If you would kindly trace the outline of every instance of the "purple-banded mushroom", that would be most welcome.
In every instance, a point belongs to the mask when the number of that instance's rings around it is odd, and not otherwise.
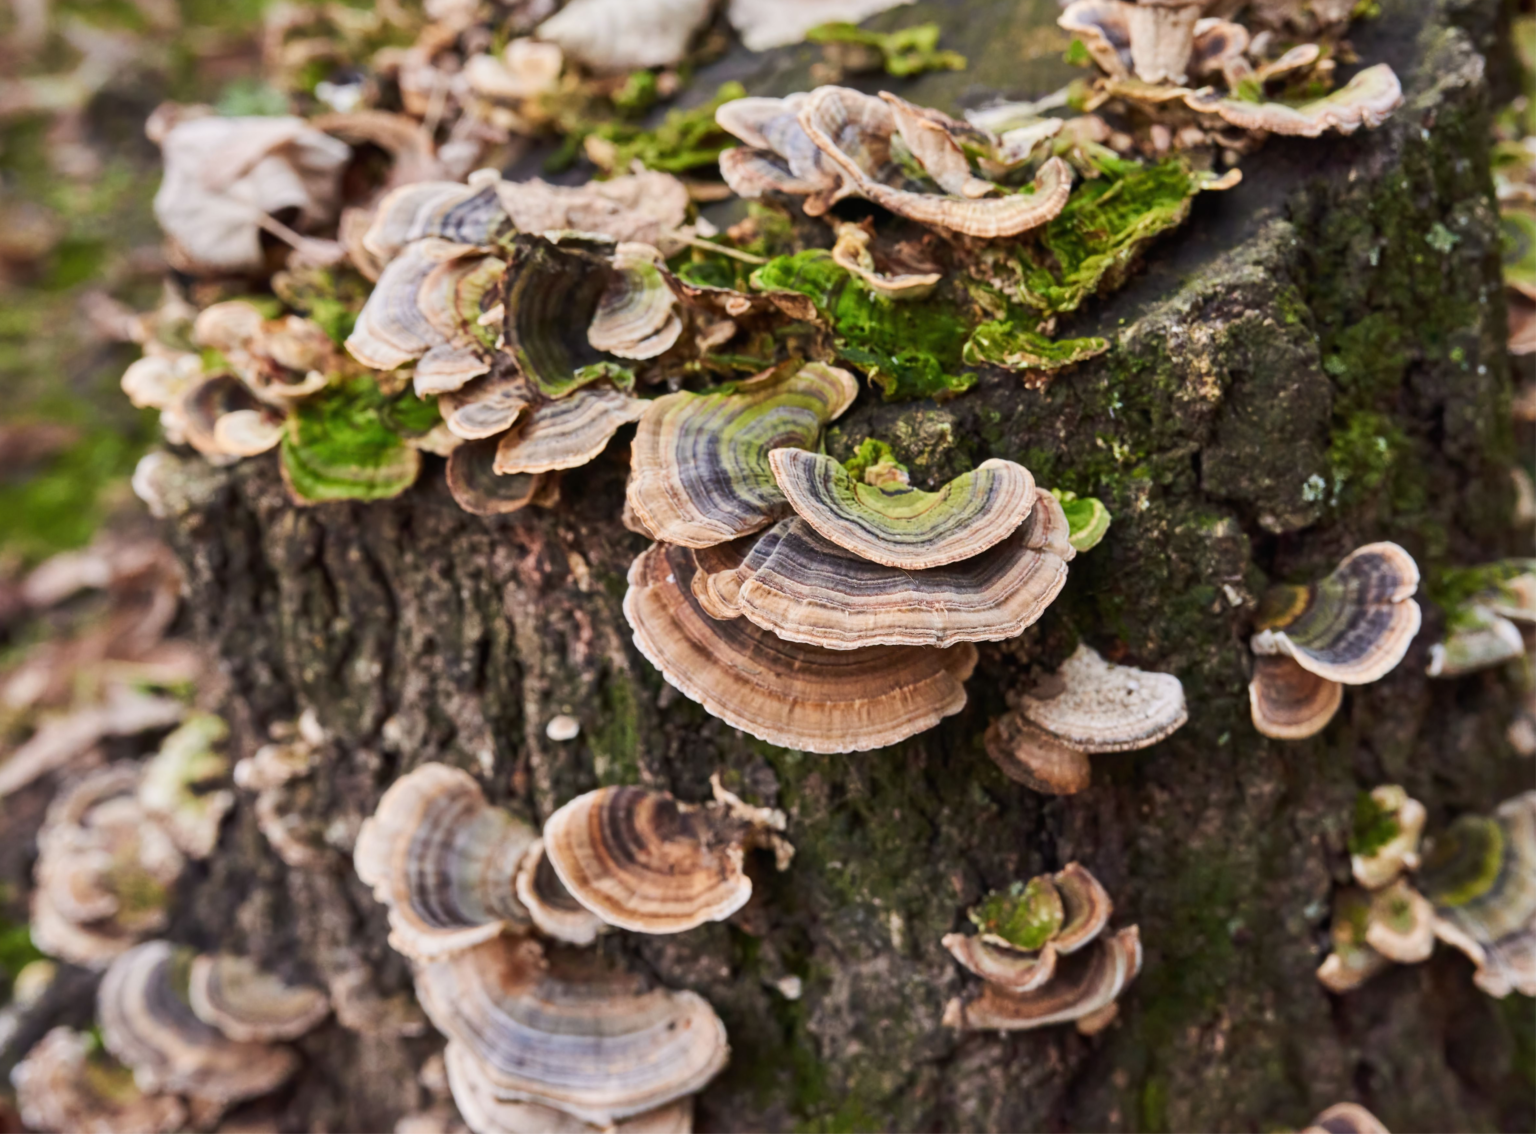
[[[613,272],[600,298],[588,328],[588,341],[593,348],[625,359],[644,360],[662,354],[676,342],[682,333],[683,325],[675,310],[677,299],[663,277],[665,262],[656,247],[638,242],[626,242],[615,247],[612,259]]]
[[[1131,926],[1097,938],[1079,951],[1057,959],[1051,979],[1025,992],[1010,992],[991,983],[984,985],[978,997],[952,999],[945,1008],[943,1023],[958,1030],[1027,1030],[1065,1022],[1076,1022],[1091,1032],[1102,1029],[1112,1018],[1111,1011],[1119,995],[1140,971],[1142,954],[1138,928]]]
[[[434,958],[497,936],[508,926],[528,926],[531,919],[515,893],[515,879],[520,860],[537,835],[529,826],[502,809],[489,806],[478,784],[465,771],[429,762],[393,783],[360,831],[353,856],[358,876],[388,908],[393,948],[419,961]]]
[[[375,207],[368,227],[361,237],[362,247],[381,264],[389,263],[408,245],[421,239],[436,238],[463,245],[487,246],[508,226],[508,219],[497,196],[496,179],[472,177],[469,184],[440,181],[419,181],[403,185],[388,192]]]
[[[420,293],[435,269],[467,258],[474,264],[484,260],[476,247],[431,236],[411,243],[386,265],[346,341],[346,350],[360,363],[375,370],[388,371],[418,359],[432,351],[452,352],[455,348],[421,308]]]
[[[294,1039],[312,1030],[330,1011],[329,997],[321,990],[312,986],[291,984],[247,958],[231,954],[199,955],[192,960],[188,978],[188,1001],[195,1016],[235,1041],[258,1043]]]
[[[684,224],[689,204],[688,188],[677,178],[664,172],[648,170],[578,186],[556,186],[537,180],[522,182],[501,181],[497,187],[498,198],[518,231],[525,233],[581,232],[601,235],[617,242],[635,241],[665,247],[667,237]]]
[[[539,403],[526,410],[512,428],[498,439],[493,471],[498,475],[535,474],[583,466],[600,454],[619,428],[644,416],[648,402],[603,383],[582,387],[564,398]]]
[[[1342,703],[1343,687],[1341,683],[1322,677],[1303,668],[1292,658],[1282,655],[1260,656],[1253,658],[1253,673],[1249,685],[1251,717],[1257,732],[1275,739],[1303,739],[1319,732],[1329,723]]]
[[[716,620],[704,612],[691,588],[696,566],[689,549],[662,544],[647,550],[632,564],[624,607],[637,647],[671,684],[728,724],[768,742],[810,752],[864,751],[892,744],[930,728],[965,705],[964,683],[978,660],[975,647],[966,642],[946,649],[878,645],[857,650],[831,650],[785,641],[743,619]]]
[[[564,885],[544,851],[543,838],[534,841],[525,853],[515,881],[517,895],[527,910],[535,927],[547,937],[577,945],[589,945],[607,928],[607,924],[575,899]]]

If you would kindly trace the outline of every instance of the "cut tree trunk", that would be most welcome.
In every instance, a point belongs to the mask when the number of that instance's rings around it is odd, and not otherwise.
[[[318,856],[314,869],[285,867],[258,832],[249,795],[226,826],[218,855],[184,887],[171,937],[324,978],[357,968],[366,994],[409,997],[409,969],[387,946],[384,913],[350,869],[356,829],[393,778],[430,759],[472,770],[494,799],[538,822],[571,796],[600,784],[642,783],[705,799],[713,771],[753,801],[785,808],[798,854],[785,874],[755,858],[756,896],[739,916],[670,938],[623,935],[614,946],[667,984],[705,994],[729,1028],[732,1063],[699,1098],[698,1129],[1263,1130],[1299,1126],[1339,1099],[1362,1100],[1394,1131],[1534,1128],[1532,1003],[1485,997],[1458,953],[1390,971],[1348,997],[1329,996],[1312,976],[1326,949],[1330,889],[1348,878],[1345,838],[1358,790],[1397,781],[1429,807],[1430,829],[1530,786],[1531,772],[1502,736],[1517,694],[1499,673],[1431,682],[1423,668],[1444,619],[1433,607],[1405,663],[1381,683],[1348,691],[1340,716],[1319,738],[1290,744],[1260,738],[1248,720],[1246,646],[1257,598],[1270,581],[1316,578],[1359,543],[1392,538],[1426,569],[1484,561],[1516,550],[1497,221],[1486,160],[1495,3],[1389,0],[1353,37],[1363,59],[1398,69],[1408,100],[1384,128],[1345,139],[1273,140],[1246,164],[1241,188],[1201,198],[1185,228],[1154,247],[1137,278],[1063,331],[1110,336],[1112,352],[1033,391],[999,373],[952,402],[885,406],[866,393],[829,439],[835,454],[878,435],[928,484],[994,456],[1022,461],[1042,483],[1100,496],[1115,515],[1108,539],[1075,562],[1061,600],[1023,639],[984,647],[965,710],[930,732],[882,752],[821,757],[777,749],[737,733],[667,686],[635,650],[621,609],[625,572],[645,542],[620,525],[626,446],[565,477],[559,505],[486,520],[459,511],[434,467],[398,501],[300,508],[289,502],[270,457],[222,472],[183,462],[168,529],[187,567],[195,631],[218,655],[238,755],[248,754],[274,724],[312,708],[330,736],[318,771],[288,795]],[[1139,924],[1146,960],[1111,1029],[1087,1039],[1065,1026],[1021,1035],[956,1034],[940,1026],[941,1008],[967,981],[939,943],[982,893],[1073,860],[1089,865],[1115,898],[1117,924]],[[1045,798],[1005,779],[985,756],[980,737],[1013,685],[1063,659],[1079,636],[1112,657],[1182,678],[1191,719],[1174,737],[1144,752],[1094,757],[1093,787],[1076,797]],[[442,1040],[359,1034],[332,1023],[301,1041],[307,1068],[274,1102],[285,1129],[383,1130],[426,1101],[416,1071]],[[1054,4],[972,1],[892,12],[939,20],[972,68],[913,83],[910,97],[943,107],[991,93],[1037,96],[1064,80]],[[804,87],[810,48],[776,54],[746,79],[762,92]],[[575,741],[551,742],[544,726],[562,712],[582,723]],[[777,990],[785,976],[802,978],[798,1000]]]

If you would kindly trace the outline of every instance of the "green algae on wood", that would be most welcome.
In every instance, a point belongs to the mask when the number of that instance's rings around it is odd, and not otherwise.
[[[1398,836],[1401,828],[1394,812],[1384,807],[1368,791],[1357,794],[1352,827],[1348,842],[1348,849],[1352,855],[1368,856],[1379,850]]]
[[[1030,880],[1027,884],[1015,883],[1005,891],[991,893],[969,912],[969,918],[983,934],[996,936],[1018,948],[1031,951],[1038,950],[1060,930],[1065,916],[1062,899],[1048,876],[1041,876]]]
[[[908,77],[936,70],[963,70],[967,64],[966,57],[954,51],[938,49],[940,29],[937,23],[926,23],[890,32],[870,31],[850,22],[830,22],[811,29],[805,36],[806,41],[819,44],[845,44],[872,48],[879,52],[885,73],[898,77]]]
[[[420,469],[420,454],[403,441],[402,432],[415,430],[427,420],[427,410],[436,415],[435,407],[408,393],[394,399],[387,398],[370,378],[357,378],[335,385],[296,406],[279,450],[284,480],[299,503],[311,503],[347,499],[372,500],[397,496],[413,483]]]
[[[1051,372],[1086,360],[1109,350],[1108,340],[1098,337],[1053,340],[1033,328],[1018,323],[993,320],[979,325],[965,344],[962,354],[964,361],[973,365],[989,364],[1012,370]]]
[[[1107,507],[1098,499],[1091,497],[1080,497],[1075,493],[1068,490],[1052,489],[1052,493],[1061,505],[1069,526],[1068,542],[1077,552],[1085,552],[1093,548],[1102,540],[1110,525],[1112,517]]]

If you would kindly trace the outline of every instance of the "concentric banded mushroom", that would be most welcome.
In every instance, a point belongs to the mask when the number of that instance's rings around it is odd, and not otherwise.
[[[1342,703],[1343,685],[1305,670],[1290,657],[1261,655],[1254,658],[1253,674],[1249,684],[1251,715],[1255,728],[1263,735],[1277,739],[1303,739],[1317,734],[1329,723]]]
[[[1031,723],[1015,709],[993,720],[985,733],[984,742],[988,755],[1007,777],[1033,790],[1046,794],[1073,795],[1087,788],[1091,782],[1091,763],[1087,754],[1062,744],[1047,732]]]
[[[591,380],[617,374],[616,357],[595,348],[588,340],[588,330],[615,275],[610,259],[613,246],[606,241],[572,236],[556,241],[524,234],[516,239],[508,265],[506,344],[524,378],[540,393],[550,399],[560,399]]]
[[[537,942],[498,938],[427,965],[417,973],[417,994],[436,1027],[469,1051],[484,1069],[498,1098],[543,1104],[599,1126],[648,1111],[699,1091],[724,1065],[729,1053],[724,1028],[707,1001],[693,993],[646,987],[639,977],[612,969],[599,955],[555,952],[547,964]]]
[[[605,928],[607,924],[577,901],[565,887],[544,852],[542,838],[535,841],[525,853],[515,882],[517,894],[538,930],[549,937],[576,945],[590,945]]]
[[[721,621],[706,615],[692,591],[695,562],[687,549],[658,544],[641,555],[631,567],[624,607],[636,645],[669,682],[720,719],[767,742],[810,752],[863,751],[891,744],[929,728],[964,707],[964,681],[975,667],[975,647],[965,643],[944,650],[885,646],[836,651],[787,642],[740,619]]]
[[[474,380],[457,390],[445,393],[438,400],[438,407],[447,428],[455,437],[471,441],[496,437],[512,427],[522,413],[540,399],[527,381],[517,372],[498,368],[496,372]]]
[[[909,570],[929,569],[968,559],[1004,540],[1028,518],[1038,503],[1030,471],[1012,462],[992,458],[931,494],[911,487],[899,465],[877,483],[857,482],[842,464],[831,457],[795,448],[784,448],[768,453],[770,467],[780,489],[797,515],[826,539],[874,563]]]
[[[464,771],[429,762],[393,783],[383,796],[373,816],[362,825],[353,855],[358,876],[389,909],[391,946],[414,959],[427,960],[497,936],[508,924],[527,925],[531,919],[515,894],[515,877],[521,859],[536,833],[502,809],[489,806],[477,783]]]
[[[588,341],[594,349],[611,353],[626,359],[644,360],[660,355],[672,346],[682,334],[682,321],[675,312],[676,298],[661,273],[666,264],[657,249],[649,245],[631,242],[618,245],[613,254],[613,272],[600,299],[588,330]]]
[[[1416,870],[1419,864],[1418,846],[1426,817],[1426,808],[1398,785],[1381,785],[1358,799],[1350,843],[1352,873],[1359,884],[1369,890],[1376,890],[1394,881],[1406,870]]]
[[[258,1042],[295,1039],[313,1029],[331,1010],[327,994],[313,986],[293,985],[266,971],[247,958],[226,954],[196,956],[191,963],[187,1000],[196,1016],[235,1041]]]
[[[361,239],[362,247],[382,264],[393,260],[407,244],[426,238],[439,238],[459,244],[481,246],[488,245],[509,223],[498,198],[494,181],[489,184],[423,181],[403,185],[387,193],[375,208],[372,220]]]
[[[1141,968],[1142,952],[1137,928],[1132,926],[1094,940],[1088,948],[1058,960],[1051,980],[1028,992],[1011,993],[990,984],[983,987],[980,996],[968,1001],[958,998],[950,1001],[944,1012],[944,1024],[959,1029],[982,1030],[1024,1030],[1095,1017],[1106,1012]]]
[[[487,256],[466,256],[439,264],[424,276],[415,301],[425,320],[434,328],[443,341],[429,349],[417,362],[412,383],[417,394],[424,396],[455,390],[491,369],[491,352],[497,336],[496,327],[481,325],[486,304],[498,296],[505,266],[499,258]]]
[[[1380,126],[1403,102],[1401,83],[1387,64],[1377,64],[1358,73],[1343,87],[1324,97],[1297,107],[1271,102],[1249,102],[1238,98],[1222,97],[1212,92],[1184,92],[1185,105],[1198,112],[1217,115],[1226,122],[1241,129],[1315,138],[1330,130],[1348,135],[1362,127],[1373,128]]]
[[[1502,803],[1491,817],[1463,815],[1429,844],[1417,879],[1434,908],[1438,937],[1467,953],[1477,966],[1476,984],[1491,996],[1504,997],[1512,990],[1536,996],[1536,792],[1526,792]]]
[[[572,897],[608,924],[644,934],[676,933],[728,917],[749,900],[753,885],[743,871],[744,847],[754,833],[751,826],[718,804],[691,805],[677,801],[668,793],[636,787],[608,787],[578,797],[551,815],[543,831],[544,853]]]
[[[1054,497],[1037,490],[1034,511],[1011,535],[980,554],[946,566],[914,572],[873,563],[822,537],[801,518],[783,520],[759,538],[738,566],[727,572],[701,570],[695,577],[694,592],[713,617],[740,615],[784,639],[838,650],[873,645],[919,645],[943,647],[966,641],[1000,640],[1016,636],[1038,619],[1064,586],[1072,550],[1065,540],[1065,525]],[[707,581],[708,593],[699,595],[701,580]]]
[[[807,448],[816,444],[823,426],[843,413],[858,394],[858,385],[851,373],[814,362],[785,377],[774,375],[739,384],[734,392],[698,394],[679,392],[653,400],[640,420],[632,448],[632,469],[626,499],[640,521],[656,539],[689,547],[707,547],[758,530],[788,511],[767,460],[770,452],[784,447]]]
[[[97,996],[98,1015],[106,1048],[134,1072],[135,1083],[145,1093],[180,1092],[225,1103],[262,1095],[276,1088],[298,1068],[298,1058],[287,1048],[233,1041],[195,1015],[187,1000],[187,981],[191,955],[163,941],[151,941],[130,949],[112,963],[102,981]]]
[[[430,274],[438,267],[474,254],[474,247],[436,238],[428,238],[411,243],[385,267],[345,344],[347,351],[362,365],[386,372],[421,357],[431,349],[448,345],[446,337],[429,321],[419,302],[419,295]]]
[[[494,469],[501,438],[492,438],[460,444],[448,455],[446,479],[452,497],[465,511],[478,515],[499,515],[518,511],[537,499],[546,479],[543,474],[500,474]]]
[[[76,1134],[120,1134],[125,1131],[160,1134],[181,1129],[188,1115],[180,1099],[173,1095],[145,1093],[135,1084],[132,1072],[100,1052],[86,1034],[57,1026],[36,1043],[10,1073],[20,1116],[27,1129],[72,1132]]]
[[[1321,1112],[1301,1134],[1390,1134],[1387,1128],[1365,1107],[1349,1102],[1334,1105]]]
[[[1265,598],[1251,646],[1256,655],[1288,655],[1306,670],[1328,680],[1358,685],[1378,680],[1399,663],[1420,626],[1421,610],[1412,597],[1419,584],[1419,570],[1411,557],[1396,544],[1385,542],[1363,546],[1345,558],[1329,577],[1311,586],[1274,588]]]
[[[648,403],[603,383],[582,388],[561,399],[536,405],[525,413],[511,431],[499,440],[494,467],[498,475],[542,473],[585,465],[599,454],[622,425],[639,420],[645,412]]]

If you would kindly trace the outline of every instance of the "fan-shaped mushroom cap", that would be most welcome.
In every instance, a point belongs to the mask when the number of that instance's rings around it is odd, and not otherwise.
[[[1228,20],[1213,17],[1200,19],[1194,26],[1193,50],[1190,59],[1189,71],[1194,75],[1221,74],[1229,87],[1235,87],[1239,81],[1254,72],[1246,57],[1250,37],[1246,27]]]
[[[1351,868],[1356,881],[1368,890],[1376,890],[1390,883],[1406,870],[1416,869],[1419,863],[1418,847],[1426,816],[1425,807],[1398,785],[1383,785],[1374,789],[1357,803],[1351,846]]]
[[[360,364],[386,372],[422,356],[431,348],[447,345],[445,337],[427,318],[419,303],[419,294],[429,275],[440,266],[476,253],[475,247],[437,238],[427,238],[411,243],[385,267],[344,346]]]
[[[844,175],[847,188],[890,211],[919,222],[982,238],[1013,236],[1045,223],[1060,213],[1070,194],[1071,170],[1059,157],[1048,159],[1036,175],[1033,193],[1012,193],[994,198],[951,197],[892,186],[887,179],[905,180],[891,154],[890,139],[897,129],[894,113],[884,101],[847,88],[823,86],[810,93],[797,116],[803,130]]]
[[[438,407],[447,428],[454,436],[471,441],[494,437],[506,431],[538,397],[521,374],[509,370],[492,374],[473,380],[461,388],[441,395],[438,400]]]
[[[604,1128],[618,1119],[641,1114],[698,1091],[724,1066],[729,1052],[724,1028],[708,1002],[694,993],[647,987],[639,977],[612,969],[600,955],[557,952],[547,963],[534,940],[498,938],[432,963],[418,971],[417,992],[435,1027],[466,1048],[483,1067],[499,1099],[541,1103]]]
[[[649,403],[604,383],[581,388],[561,399],[534,405],[506,435],[499,439],[494,467],[497,474],[538,473],[583,466],[600,454],[620,427],[640,419]]]
[[[1525,653],[1525,642],[1519,629],[1512,621],[1477,602],[1467,602],[1451,613],[1446,638],[1431,647],[1427,674],[1432,677],[1455,677],[1496,666],[1523,657]]]
[[[188,1117],[180,1099],[172,1095],[146,1094],[135,1085],[132,1072],[99,1052],[92,1052],[88,1036],[66,1027],[57,1027],[48,1032],[12,1070],[11,1077],[22,1122],[30,1129],[44,1131],[69,1131],[78,1134],[120,1134],[125,1131],[159,1134],[180,1129]]]
[[[904,477],[871,484],[856,481],[835,458],[799,449],[777,449],[769,454],[769,464],[781,491],[797,514],[826,539],[874,563],[910,570],[930,569],[968,559],[1007,539],[1030,515],[1038,503],[1030,471],[1010,461],[990,459],[931,494],[908,486]]]
[[[1011,639],[1037,620],[1064,585],[1067,574],[1064,534],[1055,500],[1042,493],[1033,516],[1002,542],[963,562],[921,571],[907,571],[870,562],[825,539],[798,517],[782,521],[758,539],[738,568],[728,574],[702,571],[695,577],[694,592],[712,617],[744,615],[753,623],[785,639],[833,649],[851,649],[872,645],[948,646],[960,642]],[[700,595],[701,579],[709,591]]]
[[[514,881],[519,862],[536,835],[527,825],[499,808],[489,807],[478,784],[465,771],[429,762],[396,781],[383,795],[373,816],[362,824],[353,857],[359,879],[373,888],[376,899],[389,907],[390,945],[406,955],[423,961],[498,936],[507,924],[528,925],[530,918],[515,894]]]
[[[1025,884],[1015,883],[1006,890],[991,893],[967,913],[986,940],[998,945],[1028,951],[1037,951],[1053,940],[1061,928],[1065,918],[1065,905],[1050,875],[1039,875]]]
[[[858,383],[846,370],[811,362],[787,377],[774,376],[740,384],[734,392],[699,394],[679,392],[653,400],[640,420],[632,447],[632,469],[626,498],[642,524],[660,540],[690,547],[708,547],[757,530],[786,513],[787,507],[769,466],[768,454],[785,446],[805,448],[816,444],[823,426],[841,415],[857,396]]]
[[[1113,901],[1092,873],[1074,861],[1051,877],[1061,898],[1064,909],[1063,923],[1051,942],[1060,954],[1073,954],[1101,934],[1113,912]]]
[[[210,783],[227,778],[231,771],[229,759],[214,749],[229,735],[226,722],[209,713],[193,714],[163,740],[159,752],[145,763],[137,795],[147,814],[162,824],[180,849],[193,859],[207,858],[217,844],[221,822],[234,803],[234,792],[227,787],[211,788]]]
[[[828,194],[837,189],[842,181],[829,160],[799,125],[798,114],[807,96],[797,92],[781,99],[752,97],[729,101],[716,110],[716,123],[751,148],[722,151],[720,159],[721,172],[734,192],[749,199],[758,197],[766,188],[796,195]],[[807,207],[813,216],[822,211]]]
[[[481,325],[486,302],[496,300],[505,268],[504,261],[492,256],[464,256],[439,264],[426,274],[417,293],[417,307],[443,341],[427,350],[416,364],[413,381],[414,392],[423,397],[456,389],[491,369],[490,354],[497,337],[497,327]]]
[[[1502,803],[1491,817],[1468,815],[1460,817],[1430,843],[1417,878],[1442,924],[1437,928],[1442,938],[1467,952],[1478,966],[1477,983],[1488,994],[1503,998],[1512,988],[1526,995],[1536,995],[1536,792],[1526,792]]]
[[[743,870],[743,825],[712,808],[682,804],[667,793],[636,787],[608,787],[577,797],[554,813],[543,827],[544,852],[571,897],[609,924],[632,931],[652,934],[675,933],[727,918],[749,900],[753,886]]]
[[[228,415],[248,411],[264,418],[261,404],[249,387],[233,374],[220,373],[192,382],[166,413],[177,418],[185,431],[185,441],[200,453],[211,458],[232,458],[255,454],[248,452],[265,435],[249,436],[250,431],[227,427],[223,436],[219,432],[219,425]]]
[[[539,25],[536,34],[542,40],[558,44],[567,56],[598,72],[622,72],[675,65],[682,59],[692,35],[708,20],[713,7],[712,0],[648,0],[643,4],[628,0],[571,0],[562,10]]]
[[[943,1022],[952,1028],[978,1030],[1025,1030],[1080,1019],[1108,1008],[1140,970],[1142,955],[1138,928],[1133,925],[1106,937],[1097,938],[1090,947],[1057,961],[1054,977],[1040,988],[1022,993],[1009,993],[991,984],[984,986],[979,997],[968,1002],[956,998],[946,1006]]]
[[[545,482],[544,474],[498,474],[494,467],[501,439],[493,437],[485,440],[467,442],[458,446],[449,454],[446,472],[447,485],[454,499],[465,511],[478,515],[495,515],[515,512],[533,502]]]
[[[1212,91],[1186,92],[1183,100],[1194,111],[1216,115],[1240,129],[1314,138],[1331,129],[1349,135],[1362,126],[1373,128],[1380,126],[1404,101],[1400,82],[1391,68],[1385,63],[1372,66],[1358,73],[1343,87],[1320,99],[1295,107],[1280,103],[1266,102],[1257,103],[1222,97]]]
[[[1046,794],[1064,795],[1077,793],[1087,788],[1091,781],[1091,764],[1087,754],[1067,746],[1023,717],[1019,711],[1011,710],[991,722],[983,738],[987,754],[1007,777],[1033,790]]]
[[[384,264],[393,260],[407,244],[426,238],[439,238],[463,245],[483,246],[490,243],[499,230],[507,226],[508,220],[497,195],[495,182],[469,185],[442,181],[422,181],[403,185],[387,193],[375,208],[372,220],[361,239],[362,247]]]
[[[1373,894],[1365,937],[1366,943],[1389,960],[1407,964],[1423,962],[1432,954],[1435,938],[1433,909],[1428,901],[1402,878]]]
[[[1330,1107],[1318,1115],[1301,1134],[1390,1134],[1386,1127],[1370,1112],[1359,1104],[1344,1102]]]
[[[1040,987],[1051,979],[1055,971],[1057,952],[1049,942],[1037,951],[1020,950],[1005,946],[983,936],[951,933],[944,936],[941,943],[961,966],[973,974],[1009,992],[1026,992]]]
[[[497,1097],[495,1085],[487,1071],[470,1049],[452,1040],[444,1051],[444,1062],[453,1099],[465,1123],[474,1134],[599,1134],[598,1128],[565,1112],[533,1102],[508,1101]],[[614,1134],[692,1134],[693,1099],[690,1095],[661,1107],[618,1122],[606,1128]]]
[[[39,850],[31,910],[31,933],[35,944],[47,954],[87,967],[101,969],[133,943],[165,926],[169,894],[186,862],[169,834],[149,818],[138,798],[141,769],[132,763],[117,763],[90,773],[53,800],[37,840]]]
[[[938,272],[917,274],[911,273],[888,275],[879,273],[869,249],[870,234],[859,225],[845,224],[838,229],[838,237],[832,252],[832,259],[840,267],[859,278],[874,293],[890,300],[920,299],[928,295],[944,276]]]
[[[1290,740],[1307,738],[1321,731],[1331,720],[1342,703],[1342,685],[1305,670],[1289,656],[1255,656],[1249,692],[1252,721],[1257,731],[1268,737]]]
[[[281,419],[261,410],[241,409],[224,414],[215,421],[213,432],[214,445],[221,452],[240,457],[256,456],[278,446],[286,431]]]
[[[287,1048],[233,1041],[195,1015],[186,999],[190,951],[177,951],[169,942],[153,941],[134,947],[113,962],[102,981],[97,996],[98,1017],[107,1049],[134,1072],[135,1083],[145,1092],[177,1092],[226,1103],[262,1095],[276,1088],[298,1068],[298,1058]]]
[[[1052,490],[1052,494],[1059,501],[1069,529],[1067,541],[1074,551],[1083,552],[1090,550],[1102,541],[1112,521],[1111,513],[1098,499],[1091,497],[1080,497],[1069,491]]]
[[[1175,676],[1111,664],[1086,644],[1081,644],[1055,675],[1061,691],[1050,695],[1044,686],[1021,698],[1020,714],[1067,746],[1085,752],[1109,752],[1142,749],[1169,736],[1187,721],[1187,713],[1182,685]]]
[[[546,936],[577,945],[590,945],[607,927],[606,923],[576,900],[562,882],[543,850],[543,838],[536,840],[525,853],[516,878],[516,891],[519,899],[527,909],[534,924]]]
[[[682,333],[682,322],[675,313],[676,298],[663,277],[664,262],[659,251],[652,246],[635,242],[619,244],[613,255],[613,272],[601,296],[588,329],[588,341],[594,349],[611,353],[623,358],[641,360],[655,357],[670,348]]]
[[[1100,68],[1114,79],[1130,79],[1133,63],[1131,52],[1131,33],[1128,10],[1134,5],[1118,0],[1075,0],[1064,8],[1057,21],[1058,25],[1079,39]]]
[[[1408,553],[1394,543],[1384,542],[1364,546],[1347,556],[1327,578],[1309,587],[1278,587],[1267,594],[1259,615],[1260,630],[1250,642],[1254,654],[1291,656],[1303,668],[1323,678],[1345,684],[1363,684],[1380,679],[1400,662],[1421,624],[1421,610],[1412,597],[1420,583],[1417,565]]]
[[[741,619],[718,621],[704,613],[691,589],[695,566],[688,550],[657,544],[632,564],[624,607],[637,646],[668,681],[715,716],[769,743],[811,752],[863,751],[889,745],[925,730],[965,706],[964,680],[972,673],[978,655],[968,642],[943,650],[883,646],[837,651],[788,642]]]
[[[497,189],[503,206],[520,232],[535,233],[571,231],[604,235],[616,241],[636,241],[654,245],[685,222],[689,201],[687,187],[677,178],[664,172],[648,170],[579,186],[556,186],[537,180],[522,182],[501,182]]]
[[[1203,14],[1204,4],[1157,4],[1135,3],[1126,5],[1130,49],[1135,77],[1146,83],[1183,83],[1194,47],[1194,29]]]
[[[997,185],[972,175],[967,156],[956,136],[963,137],[970,141],[979,141],[981,132],[968,124],[952,119],[936,110],[915,105],[888,92],[881,92],[879,96],[890,108],[896,131],[917,163],[945,192],[957,197],[982,198],[997,190]]]
[[[289,984],[281,978],[263,970],[248,958],[226,954],[196,956],[190,966],[188,999],[194,1015],[235,1041],[254,1042],[294,1039],[315,1027],[330,1011],[329,997],[318,988]]]
[[[1332,951],[1316,971],[1317,980],[1331,991],[1340,994],[1353,990],[1389,966],[1390,962],[1367,943],[1366,937],[1370,922],[1370,894],[1355,887],[1343,887],[1334,892],[1330,930]]]

